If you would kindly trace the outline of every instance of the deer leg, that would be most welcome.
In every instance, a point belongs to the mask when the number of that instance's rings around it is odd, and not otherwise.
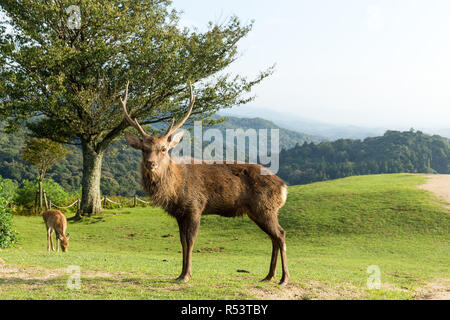
[[[191,278],[192,274],[192,253],[195,240],[195,239],[197,235],[200,223],[200,220],[192,220],[188,225],[186,238],[187,248],[186,258],[187,262],[187,266],[186,275],[188,275],[189,279]]]
[[[186,254],[187,250],[186,249],[186,243],[185,228],[183,222],[183,220],[179,219],[177,219],[178,224],[179,226],[180,240],[182,247],[182,270],[181,275],[175,280],[182,281],[184,276],[186,272],[187,265]]]
[[[285,237],[286,233],[282,227],[278,225],[279,235],[278,239],[277,239],[279,246],[281,254],[282,269],[282,277],[279,284],[281,285],[285,285],[288,283],[289,277],[289,273],[287,263],[286,248]]]
[[[59,234],[59,233],[55,231],[56,245],[56,251],[59,252],[60,245]]]
[[[277,217],[276,213],[275,215],[270,214],[258,215],[251,213],[250,212],[249,216],[272,240],[272,256],[268,275],[261,281],[269,281],[275,276],[276,272],[276,268],[278,256],[278,252],[280,249],[282,256],[282,263],[283,267],[282,280],[280,281],[280,285],[283,285],[287,283],[289,276],[287,269],[287,264],[285,248],[285,231],[279,226]]]
[[[51,236],[50,232],[50,228],[47,228],[47,251],[50,252],[50,236]]]
[[[185,235],[186,243],[186,249],[185,260],[186,266],[184,271],[177,280],[185,282],[189,281],[192,275],[192,253],[196,235],[197,235],[200,223],[200,219],[193,217],[188,217],[183,223]]]
[[[276,274],[276,267],[277,263],[278,255],[279,248],[276,239],[273,238],[272,241],[272,255],[269,272],[268,275],[261,281],[271,281]]]
[[[54,251],[55,251],[53,241],[53,229],[50,228],[49,231],[49,237],[51,246],[51,250]]]

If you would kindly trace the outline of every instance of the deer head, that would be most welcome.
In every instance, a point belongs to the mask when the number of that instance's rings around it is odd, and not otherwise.
[[[187,120],[192,112],[194,106],[195,100],[191,83],[189,83],[190,95],[190,104],[187,112],[183,118],[175,126],[174,124],[175,120],[173,118],[171,124],[165,134],[161,136],[151,136],[145,132],[136,119],[133,120],[128,113],[126,107],[128,96],[128,83],[127,85],[124,99],[121,99],[125,119],[135,128],[140,132],[141,138],[127,133],[126,140],[129,145],[134,148],[142,151],[143,159],[143,163],[148,172],[155,174],[162,173],[170,163],[171,159],[169,154],[169,150],[176,146],[180,141],[183,135],[183,132],[175,133]]]
[[[63,252],[68,252],[68,248],[69,242],[70,234],[67,234],[67,236],[61,235],[61,234],[59,235],[60,245]]]

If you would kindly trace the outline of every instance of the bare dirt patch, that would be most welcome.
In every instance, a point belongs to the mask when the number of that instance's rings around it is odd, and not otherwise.
[[[269,289],[259,286],[250,289],[250,292],[259,298],[266,300],[328,300],[351,299],[358,299],[363,297],[365,292],[351,285],[344,284],[342,285],[334,285],[332,286],[328,284],[316,281],[309,280],[300,285],[298,284],[291,283],[284,287]]]
[[[25,280],[46,280],[56,278],[60,276],[60,271],[52,271],[39,268],[35,267],[26,267],[28,268],[21,267],[17,267],[2,265],[0,268],[0,279],[6,279],[13,278]]]
[[[436,195],[439,199],[445,201],[444,207],[450,211],[450,175],[441,174],[443,175],[426,175],[428,181],[423,185],[417,186],[421,189],[429,191]]]
[[[415,299],[424,300],[450,300],[450,279],[437,279],[428,283],[426,286],[419,290],[417,296],[416,294]]]

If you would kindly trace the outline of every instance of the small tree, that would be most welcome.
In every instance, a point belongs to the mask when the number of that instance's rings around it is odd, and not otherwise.
[[[65,147],[58,143],[45,138],[43,139],[33,137],[31,138],[27,138],[23,151],[22,158],[26,161],[31,163],[38,169],[39,175],[38,179],[39,189],[39,209],[42,209],[43,197],[43,181],[47,170],[64,159],[69,152]]]
[[[22,188],[18,188],[13,199],[15,204],[23,206],[28,208],[33,206],[35,202],[36,198],[36,194],[39,190],[35,180],[24,180]],[[42,182],[42,187],[45,191],[47,196],[52,200],[52,203],[62,204],[68,199],[69,195],[60,184],[50,179],[46,178]]]

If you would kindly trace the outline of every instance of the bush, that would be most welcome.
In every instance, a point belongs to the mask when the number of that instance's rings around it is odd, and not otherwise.
[[[4,179],[0,176],[0,185],[2,186],[0,192],[0,197],[2,198],[6,201],[11,202],[13,199],[16,193],[18,187],[18,183],[15,181],[8,179]]]
[[[8,208],[8,204],[11,199],[14,190],[9,189],[17,186],[10,180],[5,180],[0,177],[0,248],[9,248],[17,241],[17,237],[16,233],[13,229],[12,221],[12,217]]]
[[[32,181],[26,180],[23,183],[23,187],[17,190],[16,195],[14,199],[15,204],[24,206],[30,208],[34,206],[36,195],[38,191],[38,184],[37,180]],[[47,199],[53,203],[60,206],[65,203],[65,202],[68,197],[68,193],[57,183],[50,179],[44,179],[43,184],[43,189],[46,191]]]

